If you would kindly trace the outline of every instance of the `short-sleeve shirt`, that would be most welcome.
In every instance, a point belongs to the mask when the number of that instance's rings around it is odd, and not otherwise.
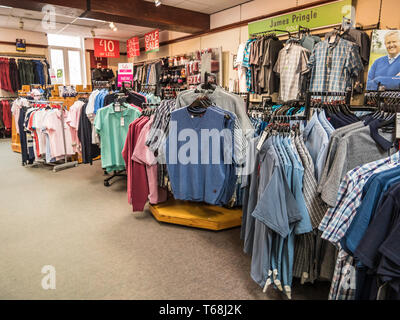
[[[102,167],[104,168],[109,172],[115,170],[125,170],[125,164],[122,153],[129,128],[129,124],[141,115],[140,111],[128,105],[125,105],[125,110],[118,112],[114,111],[114,104],[101,109],[97,112],[94,123],[95,127],[101,138],[101,153]]]
[[[281,101],[285,101],[294,100],[298,98],[300,92],[301,86],[301,74],[308,70],[307,69],[308,57],[310,53],[307,49],[298,45],[291,43],[282,48],[279,53],[277,61],[273,70],[280,75],[280,85],[279,98]]]

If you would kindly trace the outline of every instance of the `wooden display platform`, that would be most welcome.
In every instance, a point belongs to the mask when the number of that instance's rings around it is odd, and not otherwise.
[[[150,205],[151,214],[159,221],[168,223],[177,224],[193,227],[218,231],[240,226],[242,222],[242,209],[229,209],[217,206],[209,205],[202,203],[175,200],[171,199],[164,203],[156,205]]]
[[[14,117],[12,114],[12,130],[11,147],[12,151],[16,152],[21,153],[21,149],[20,140],[19,136],[16,130]]]

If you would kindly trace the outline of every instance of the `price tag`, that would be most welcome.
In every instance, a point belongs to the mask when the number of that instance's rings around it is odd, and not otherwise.
[[[260,151],[262,146],[264,142],[267,137],[268,133],[268,131],[264,131],[256,147],[257,150]]]
[[[120,123],[121,127],[124,127],[124,117],[121,117],[121,119]]]
[[[400,113],[396,113],[396,139],[400,139]]]
[[[329,44],[333,44],[334,43],[336,39],[336,35],[332,35],[329,40]]]
[[[114,107],[114,111],[116,112],[120,112],[121,110],[120,104],[118,103],[116,103]]]

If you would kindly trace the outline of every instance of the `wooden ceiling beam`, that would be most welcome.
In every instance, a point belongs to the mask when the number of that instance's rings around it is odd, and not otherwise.
[[[66,15],[77,16],[131,25],[174,31],[189,33],[196,33],[210,29],[210,15],[189,10],[163,5],[155,7],[154,3],[141,0],[120,1],[117,3],[113,0],[70,0],[67,2],[64,0],[0,0],[0,5],[29,10],[41,11],[44,6],[48,4],[54,5],[57,13]]]

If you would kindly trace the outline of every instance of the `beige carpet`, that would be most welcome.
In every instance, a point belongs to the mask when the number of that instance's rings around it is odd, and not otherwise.
[[[250,257],[244,254],[239,236],[240,228],[216,232],[160,223],[155,220],[147,209],[143,212],[133,212],[127,202],[126,182],[121,179],[108,188],[104,187],[100,160],[93,165],[83,165],[55,173],[46,167],[30,168],[21,166],[21,155],[11,151],[10,140],[0,140],[0,299],[283,299],[282,295],[271,287],[265,295],[250,277]],[[293,299],[326,299],[330,286],[326,283],[303,286],[295,283],[293,290]],[[44,290],[41,285],[43,275],[40,271],[44,265],[53,265],[56,270],[56,290]]]

